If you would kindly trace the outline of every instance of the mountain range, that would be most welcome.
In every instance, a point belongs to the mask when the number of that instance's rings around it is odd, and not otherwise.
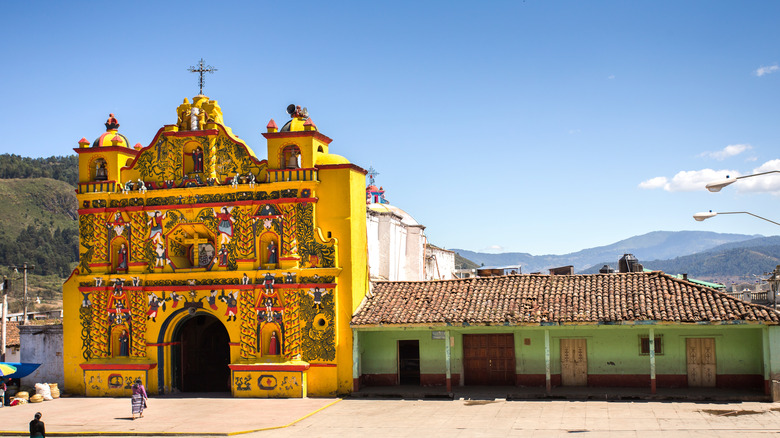
[[[706,280],[723,282],[741,280],[770,271],[780,262],[780,236],[765,237],[758,235],[731,234],[697,231],[656,231],[619,241],[609,245],[586,249],[563,255],[542,255],[536,256],[526,253],[505,253],[499,254],[483,253],[459,249],[451,249],[461,256],[480,265],[493,266],[521,265],[522,273],[540,272],[545,273],[549,268],[572,265],[577,273],[594,273],[605,264],[617,269],[617,262],[622,255],[628,253],[633,254],[645,268],[661,270],[671,274],[684,273]]]

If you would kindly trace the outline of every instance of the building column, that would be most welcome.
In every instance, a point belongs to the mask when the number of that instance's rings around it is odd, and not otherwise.
[[[446,384],[446,388],[448,393],[452,392],[451,373],[451,346],[450,344],[451,340],[450,335],[450,331],[446,330],[445,333],[445,366]]]
[[[762,342],[763,360],[764,389],[766,395],[771,394],[771,369],[770,348],[768,327],[763,325],[762,332]]]
[[[549,393],[551,390],[551,363],[550,340],[549,329],[545,329],[545,369],[546,387],[546,391]]]
[[[656,394],[656,367],[655,356],[654,333],[654,328],[651,327],[649,330],[649,345],[650,367],[650,382],[651,394]]]
[[[357,329],[353,328],[352,331],[352,337],[353,347],[352,351],[353,359],[352,369],[353,379],[353,392],[359,391],[360,367],[359,368],[360,357],[359,350],[358,333]]]

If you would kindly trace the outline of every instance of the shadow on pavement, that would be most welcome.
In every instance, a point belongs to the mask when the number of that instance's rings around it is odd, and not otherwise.
[[[758,390],[742,390],[718,388],[661,388],[653,395],[648,388],[596,387],[556,387],[547,393],[544,388],[532,387],[500,386],[464,386],[454,387],[452,392],[447,392],[444,387],[426,387],[406,385],[365,387],[351,394],[349,398],[420,400],[496,400],[519,401],[583,401],[592,400],[596,401],[633,402],[651,401],[656,402],[677,402],[682,401],[700,403],[755,402],[771,402],[771,397]]]

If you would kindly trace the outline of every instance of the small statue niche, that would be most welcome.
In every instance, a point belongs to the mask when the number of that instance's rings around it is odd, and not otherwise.
[[[272,264],[274,265],[278,264],[278,247],[275,240],[271,240],[267,246],[267,264]]]
[[[268,350],[267,355],[280,355],[280,344],[277,335],[277,331],[272,331],[269,341],[268,346]]]
[[[114,357],[128,357],[130,348],[130,340],[129,327],[124,324],[114,326],[111,330],[110,340],[111,344],[111,355]]]
[[[129,335],[127,331],[123,329],[119,336],[118,340],[119,344],[119,356],[129,356]]]
[[[122,271],[126,272],[128,268],[128,253],[127,248],[125,243],[123,242],[117,252],[117,271]]]
[[[192,152],[193,168],[193,173],[203,173],[203,166],[204,156],[203,151],[200,147],[196,147]]]

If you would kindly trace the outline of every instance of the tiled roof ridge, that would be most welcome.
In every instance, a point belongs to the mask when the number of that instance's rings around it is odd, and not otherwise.
[[[660,271],[649,272],[572,275],[526,274],[429,281],[384,281],[372,282],[372,293],[359,307],[352,321],[355,325],[374,324],[475,324],[622,323],[633,321],[691,323],[732,321],[759,322],[774,324],[780,323],[780,313],[768,307],[746,302],[706,286],[681,279]]]

